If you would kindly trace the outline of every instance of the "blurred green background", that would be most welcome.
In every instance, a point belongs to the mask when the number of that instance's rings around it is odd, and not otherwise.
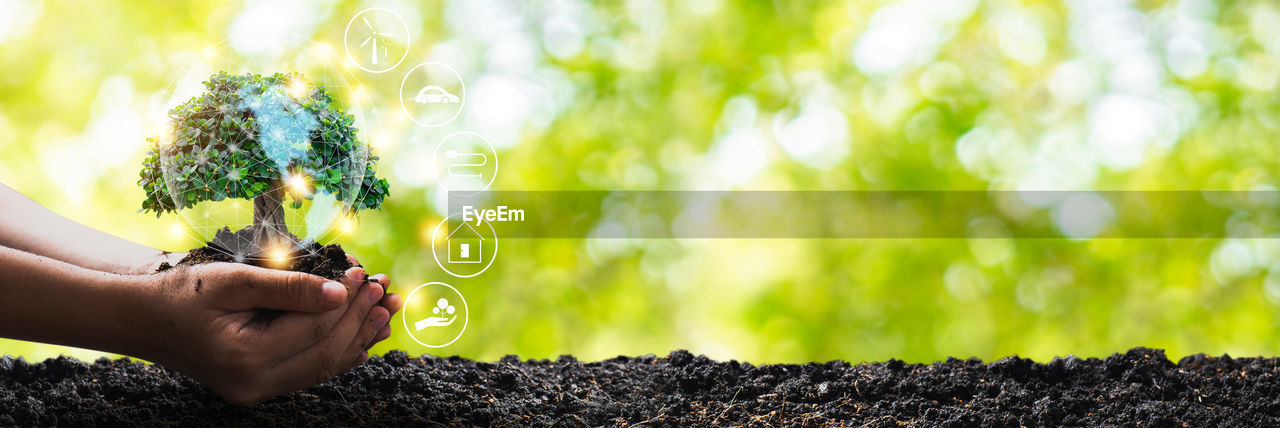
[[[472,279],[456,279],[440,270],[430,256],[431,232],[444,208],[444,196],[426,166],[439,139],[459,129],[480,132],[496,146],[501,160],[496,190],[1199,190],[1274,190],[1280,128],[1280,6],[1268,1],[980,1],[976,0],[832,1],[633,0],[629,1],[301,1],[221,2],[0,0],[0,180],[75,220],[167,250],[196,247],[180,218],[139,214],[138,169],[172,79],[210,45],[248,53],[290,33],[342,49],[342,32],[351,15],[371,5],[392,8],[406,19],[414,38],[407,61],[387,74],[349,69],[380,119],[370,132],[393,192],[382,211],[364,212],[353,232],[337,240],[372,270],[388,272],[400,293],[427,281],[445,281],[463,290],[472,311],[466,335],[448,348],[433,350],[412,342],[400,328],[374,351],[396,350],[492,360],[508,353],[537,359],[570,353],[584,360],[686,349],[713,357],[764,363],[838,359],[932,361],[951,356],[1101,356],[1139,345],[1166,348],[1173,357],[1196,353],[1279,354],[1280,239],[1212,239],[504,240],[493,268]],[[427,58],[447,62],[461,73],[469,91],[463,116],[444,128],[420,128],[400,113],[395,100],[402,73]],[[36,359],[64,353],[92,359],[96,352],[1,340],[0,351]],[[1223,227],[1248,228],[1277,219],[1251,217]]]

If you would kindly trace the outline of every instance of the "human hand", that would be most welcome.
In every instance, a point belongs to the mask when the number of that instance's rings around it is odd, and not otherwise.
[[[397,294],[388,292],[390,284],[389,276],[379,273],[368,277],[369,281],[380,283],[385,293],[379,302],[379,306],[381,306],[387,310],[389,314],[389,319],[395,315],[403,306],[403,299]],[[388,324],[378,331],[373,343],[375,344],[389,338],[391,331],[390,321]],[[347,258],[353,268],[364,268],[353,255],[347,253]]]
[[[204,384],[229,401],[243,405],[251,405],[280,394],[305,388],[325,381],[368,359],[367,350],[374,343],[389,336],[390,311],[399,309],[398,296],[388,301],[381,286],[389,283],[385,275],[366,276],[361,267],[351,267],[339,282],[304,273],[274,270],[233,263],[209,263],[168,270],[152,277],[160,291],[148,305],[153,309],[142,314],[151,339],[138,345],[143,349],[135,354],[173,368]],[[277,317],[265,320],[257,315],[264,309],[286,311]]]

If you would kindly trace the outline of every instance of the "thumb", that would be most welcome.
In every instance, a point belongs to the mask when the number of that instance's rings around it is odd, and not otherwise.
[[[240,309],[271,309],[302,312],[323,312],[338,308],[347,300],[347,289],[343,284],[315,275],[299,272],[283,271],[261,268],[250,268],[241,271],[237,277],[240,287],[228,287],[237,294],[229,299]]]

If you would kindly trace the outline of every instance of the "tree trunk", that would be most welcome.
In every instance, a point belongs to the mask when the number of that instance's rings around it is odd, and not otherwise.
[[[292,238],[285,223],[283,204],[285,193],[282,182],[272,182],[269,190],[254,198],[253,203],[254,207],[253,211],[254,247],[259,256],[270,254],[273,250],[282,249],[291,252],[296,243]]]

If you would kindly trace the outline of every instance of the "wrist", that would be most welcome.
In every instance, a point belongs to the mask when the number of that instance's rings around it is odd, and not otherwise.
[[[0,279],[0,336],[142,356],[149,348],[146,325],[148,314],[155,312],[155,300],[161,298],[155,290],[153,276],[122,275],[95,270],[0,246],[0,265],[9,269]]]
[[[166,318],[161,312],[166,306],[157,300],[168,294],[162,291],[161,275],[135,275],[105,274],[111,278],[106,281],[112,291],[100,303],[101,311],[98,317],[105,330],[102,334],[110,339],[116,349],[110,351],[148,360],[162,358],[164,349],[163,330],[167,325],[160,322]]]

